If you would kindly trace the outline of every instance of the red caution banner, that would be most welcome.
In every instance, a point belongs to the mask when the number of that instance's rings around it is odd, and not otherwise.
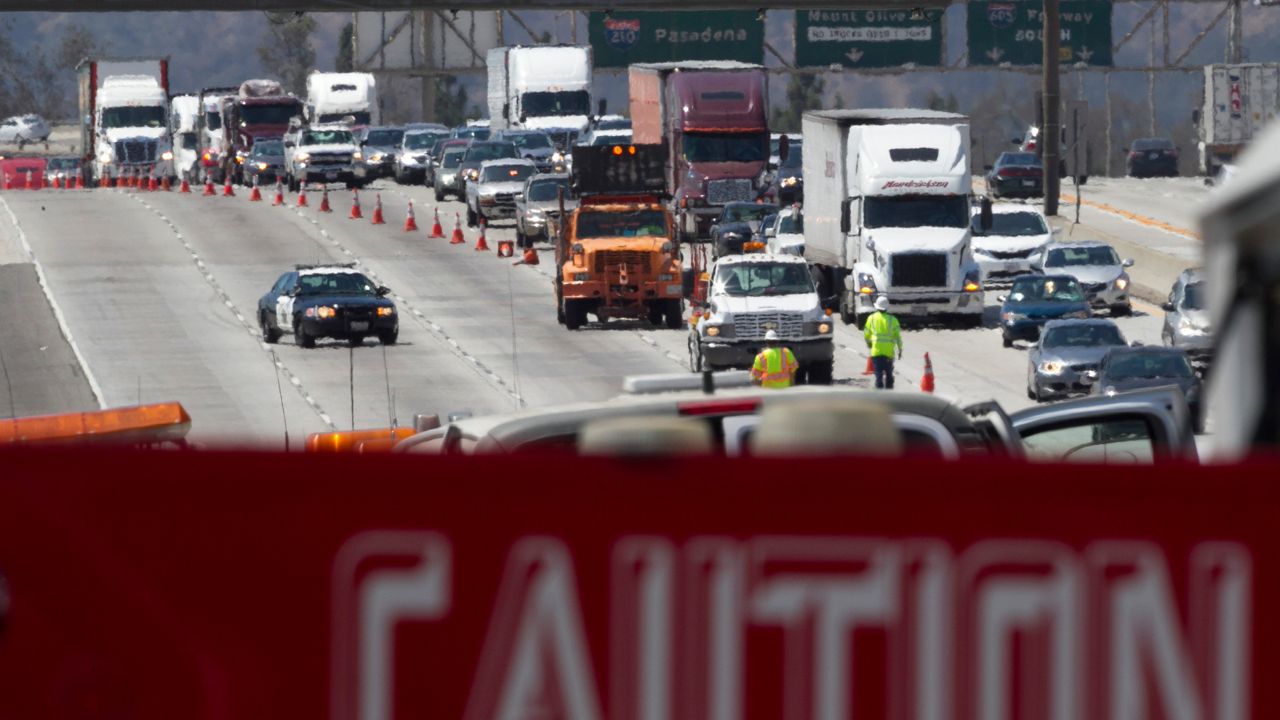
[[[556,717],[577,720],[684,718],[1201,718],[1227,720],[1280,717],[1280,691],[1268,681],[1280,667],[1280,534],[1277,466],[1115,468],[865,461],[634,461],[546,458],[425,459],[395,456],[81,452],[0,452],[0,717],[267,718],[359,719]]]

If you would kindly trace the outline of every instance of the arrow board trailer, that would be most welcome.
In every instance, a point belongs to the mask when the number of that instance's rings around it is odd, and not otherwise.
[[[845,322],[861,324],[880,294],[889,298],[891,313],[914,319],[945,317],[975,328],[982,322],[983,300],[979,268],[971,252],[970,206],[972,193],[969,153],[969,123],[966,115],[915,109],[811,111],[803,116],[806,256],[812,263],[820,294],[831,304],[836,304]]]

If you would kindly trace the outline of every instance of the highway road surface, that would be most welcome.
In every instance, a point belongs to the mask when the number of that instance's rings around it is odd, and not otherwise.
[[[205,446],[234,443],[270,448],[299,447],[306,432],[411,423],[414,413],[494,412],[616,396],[626,375],[687,372],[687,331],[653,328],[641,322],[615,322],[571,332],[557,324],[551,285],[551,254],[543,245],[541,265],[527,266],[473,249],[478,232],[465,228],[466,246],[427,237],[436,203],[428,189],[383,181],[360,193],[365,219],[350,220],[351,191],[331,189],[332,213],[319,213],[319,192],[308,192],[309,208],[297,208],[292,194],[286,207],[248,200],[248,189],[237,187],[233,198],[117,190],[10,192],[0,194],[0,262],[40,268],[63,328],[59,333],[43,294],[4,295],[6,317],[44,318],[38,342],[68,358],[83,358],[81,390],[24,394],[23,414],[92,407],[99,399],[105,407],[166,400],[182,401],[194,419],[190,439]],[[384,348],[371,339],[357,349],[332,340],[304,351],[287,334],[277,346],[261,342],[255,315],[258,298],[294,263],[356,262],[374,279],[391,288],[402,318],[399,344]],[[1026,347],[1003,348],[995,325],[998,303],[990,291],[984,329],[956,330],[940,327],[907,328],[898,388],[919,386],[926,352],[932,360],[938,394],[963,403],[994,399],[1010,410],[1028,406]],[[837,323],[836,382],[867,387],[865,348],[860,332]],[[1138,302],[1134,316],[1116,320],[1129,339],[1158,345],[1162,312],[1150,303]],[[1122,206],[1122,191],[1094,178],[1088,187],[1094,196]],[[1106,218],[1074,229],[1101,237],[1120,230]],[[438,205],[447,235],[463,205],[450,201]],[[413,201],[420,231],[406,234],[402,228],[409,201]],[[505,223],[488,231],[490,247],[515,235]],[[387,224],[375,227],[368,219],[379,194]],[[1152,270],[1143,281],[1167,288],[1174,276]],[[33,386],[62,387],[66,379],[30,377]],[[1134,244],[1162,242],[1164,234],[1126,236]],[[0,401],[0,416],[8,415],[6,398]],[[1191,264],[1175,257],[1170,267]]]

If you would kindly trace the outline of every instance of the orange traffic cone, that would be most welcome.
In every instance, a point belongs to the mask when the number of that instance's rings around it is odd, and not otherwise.
[[[99,188],[104,189],[110,187],[110,178],[105,172],[99,179]]]
[[[498,240],[497,256],[501,258],[508,258],[513,256],[514,243],[510,240]]]
[[[353,204],[349,215],[349,219],[362,219],[363,217],[359,199],[358,189],[353,189]]]
[[[115,187],[118,189],[127,188],[128,184],[128,181],[126,176],[122,174],[116,176],[115,181]],[[213,194],[211,186],[209,194]]]
[[[484,217],[482,216],[479,223],[480,232],[475,249],[477,251],[483,251],[487,252],[489,249],[486,238],[486,233],[487,223]]]
[[[455,227],[450,240],[450,244],[465,244],[465,239],[462,232],[460,222],[460,217],[458,213],[455,213]]]
[[[188,179],[185,175],[180,183],[179,192],[189,194],[191,191],[190,184]]]
[[[139,171],[135,168],[131,173],[129,181],[129,188],[136,189],[140,187],[141,181],[140,175]]]
[[[255,175],[249,201],[254,202],[258,202],[262,201],[262,197],[260,191],[259,177]]]
[[[148,180],[147,190],[153,192],[159,190],[159,184],[157,178],[153,175],[151,175]]]
[[[306,194],[306,189],[305,184],[300,184],[298,196],[296,202],[296,207],[307,207],[308,205]]]
[[[405,232],[416,232],[418,229],[413,207],[413,202],[409,200],[406,218],[403,228]]]
[[[371,224],[376,225],[386,224],[385,223],[383,216],[381,200],[380,199],[380,193],[375,193],[375,204],[371,220]]]
[[[171,186],[169,176],[166,175],[161,178],[160,187],[160,191],[167,192],[171,191]]]
[[[322,188],[322,199],[317,211],[327,213],[332,212],[328,197],[327,186]]]
[[[867,356],[867,360],[865,368],[862,374],[865,376],[874,375],[874,364],[871,356]]]
[[[202,195],[205,196],[215,196],[216,192],[211,177],[207,176],[205,186]]]
[[[513,265],[518,265],[522,264],[527,265],[540,265],[538,256],[535,247],[530,246],[525,249],[521,260],[515,262]]]
[[[53,189],[62,189],[62,185],[60,176],[55,175],[53,179],[52,186]]]
[[[922,392],[929,393],[933,393],[935,388],[935,381],[934,374],[929,354],[926,352],[924,356],[924,373],[921,382],[920,388]]]
[[[222,195],[224,197],[233,197],[235,196],[230,175],[229,172],[224,181],[224,185]]]
[[[272,203],[272,206],[283,206],[285,203],[283,193],[283,185],[278,177],[275,187],[275,191]]]
[[[76,177],[75,185],[75,189],[79,190],[83,190],[85,188],[83,174],[79,173]]]
[[[429,238],[436,239],[443,239],[444,235],[439,216],[438,206],[434,212],[434,217],[433,226]]]

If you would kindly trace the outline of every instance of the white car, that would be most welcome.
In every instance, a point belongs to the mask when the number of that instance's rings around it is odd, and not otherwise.
[[[488,222],[498,218],[514,218],[517,199],[523,191],[525,183],[531,176],[537,173],[537,165],[530,159],[499,159],[483,161],[480,165],[477,178],[466,184],[465,198],[467,207],[467,225],[475,228],[482,216]]]
[[[766,245],[766,252],[778,255],[793,255],[803,257],[805,253],[805,241],[803,231],[803,215],[800,207],[785,207],[777,213],[774,223],[769,227],[765,229]]]
[[[12,116],[0,122],[0,143],[9,144],[16,144],[20,147],[30,142],[46,142],[51,131],[50,127],[43,117],[35,114],[28,114],[20,116]]]
[[[1114,249],[1109,244],[1098,242],[1077,242],[1055,244],[1047,248],[1037,269],[1044,274],[1063,274],[1075,277],[1084,290],[1091,305],[1096,309],[1108,308],[1112,316],[1129,315],[1131,311],[1129,292],[1131,281],[1125,269],[1135,264],[1132,259],[1121,260]]]
[[[986,230],[981,227],[979,207],[973,209],[973,228],[972,248],[974,257],[981,269],[983,285],[989,285],[1012,282],[1015,277],[1035,272],[1046,246],[1052,241],[1053,235],[1042,212],[1029,204],[1004,202],[992,204],[992,226]]]

